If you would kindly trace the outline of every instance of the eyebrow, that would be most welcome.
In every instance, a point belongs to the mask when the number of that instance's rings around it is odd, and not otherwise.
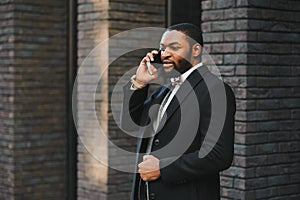
[[[162,44],[164,43],[160,43],[161,46],[170,46],[175,45],[179,45],[181,44],[177,42],[173,42],[167,45]]]

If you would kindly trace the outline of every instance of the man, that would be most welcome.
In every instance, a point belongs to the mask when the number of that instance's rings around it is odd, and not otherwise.
[[[149,83],[155,80],[160,76],[157,69],[153,64],[149,64],[159,52],[154,50],[146,55],[141,61],[136,73],[124,88],[124,95],[121,122],[122,128],[127,131],[133,131],[139,128],[139,137],[137,151],[140,155],[137,159],[137,166],[131,199],[136,200],[152,199],[165,200],[169,199],[174,200],[213,200],[220,199],[219,188],[219,172],[228,168],[231,164],[233,156],[235,100],[233,92],[228,85],[209,72],[208,68],[201,63],[201,57],[203,42],[200,29],[191,24],[185,23],[169,27],[162,36],[160,43],[161,58],[163,70],[167,76],[178,73],[180,78],[172,78],[175,82],[163,86],[154,91],[149,98],[147,98]],[[225,111],[218,114],[219,110]],[[152,72],[150,74],[148,66]]]

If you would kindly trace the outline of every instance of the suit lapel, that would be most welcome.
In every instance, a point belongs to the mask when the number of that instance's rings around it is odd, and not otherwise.
[[[170,89],[169,88],[171,84],[167,84],[167,85],[162,86],[161,90],[160,90],[155,98],[152,103],[152,105],[155,104],[160,104],[163,99],[167,93]]]
[[[169,88],[170,84],[162,86],[162,88],[159,92],[158,94],[153,100],[151,104],[151,106],[156,106],[152,108],[149,111],[149,115],[150,119],[154,120],[155,119],[156,119],[158,112],[159,107],[161,103],[165,96],[170,90]],[[150,123],[151,125],[152,128],[153,121]]]
[[[169,84],[161,87],[160,91],[158,93],[153,99],[151,103],[150,107],[156,104],[157,104],[157,106],[151,109],[149,109],[149,115],[145,121],[152,120],[148,125],[141,128],[140,130],[140,134],[141,136],[138,141],[138,145],[137,148],[138,152],[145,152],[148,141],[147,135],[150,136],[153,132],[154,134],[153,124],[153,120],[157,117],[158,111],[160,104],[165,96],[170,90],[169,88],[170,84]]]
[[[174,113],[184,101],[186,98],[199,83],[203,80],[202,76],[207,72],[208,72],[208,68],[204,66],[202,67],[200,67],[192,72],[188,77],[183,83],[178,90],[176,94],[172,100],[171,101],[164,115],[158,128],[158,130],[161,130],[166,122],[169,120]]]

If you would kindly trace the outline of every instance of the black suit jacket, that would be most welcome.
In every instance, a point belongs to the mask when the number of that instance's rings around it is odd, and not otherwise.
[[[229,86],[215,76],[204,66],[194,70],[186,80],[180,87],[175,96],[169,105],[158,129],[155,133],[154,141],[152,147],[152,154],[160,159],[161,176],[158,180],[149,182],[150,199],[162,200],[168,199],[177,200],[213,200],[220,199],[219,184],[219,172],[228,168],[231,164],[233,156],[235,101],[234,94]],[[145,152],[149,138],[143,138],[154,132],[153,127],[153,120],[157,115],[159,105],[168,91],[168,87],[164,86],[154,91],[148,99],[148,86],[142,89],[134,91],[130,90],[130,83],[124,87],[124,95],[122,112],[121,117],[121,125],[124,130],[129,131],[134,131],[139,130],[140,138],[138,139],[137,152],[141,153]],[[140,177],[138,173],[135,173],[131,198],[132,200],[145,199],[145,183]],[[142,156],[137,156],[137,164],[142,161]]]

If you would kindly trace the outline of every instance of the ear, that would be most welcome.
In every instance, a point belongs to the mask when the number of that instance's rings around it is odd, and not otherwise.
[[[201,45],[198,43],[197,43],[193,45],[192,50],[192,56],[195,57],[199,57],[201,53],[202,49]]]

